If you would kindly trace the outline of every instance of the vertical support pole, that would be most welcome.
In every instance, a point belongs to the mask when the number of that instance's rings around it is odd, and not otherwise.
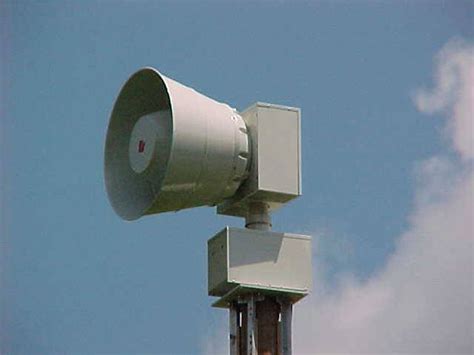
[[[257,303],[257,319],[258,325],[257,330],[258,338],[258,342],[257,346],[259,354],[268,355],[275,355],[280,354],[278,347],[278,339],[280,307],[279,303],[275,299],[274,297],[267,296],[262,300]]]
[[[240,351],[239,355],[248,355],[247,348],[247,328],[248,320],[247,303],[244,303],[240,304],[239,302],[239,316],[241,316],[241,321],[239,335],[239,351]]]
[[[257,329],[256,320],[256,307],[255,296],[252,294],[250,294],[247,303],[247,355],[257,355],[257,349],[256,345],[257,341],[256,336],[256,327]]]
[[[239,355],[239,329],[240,317],[238,309],[238,305],[234,302],[229,306],[229,328],[230,332],[229,337],[230,355]]]
[[[293,307],[292,303],[287,300],[280,301],[281,309],[281,330],[280,332],[281,336],[280,349],[281,347],[280,353],[283,355],[292,355],[292,315]]]

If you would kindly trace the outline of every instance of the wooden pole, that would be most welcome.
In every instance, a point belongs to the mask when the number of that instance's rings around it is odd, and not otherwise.
[[[257,321],[258,325],[257,330],[258,338],[258,342],[257,346],[259,355],[280,355],[278,344],[278,335],[280,308],[279,303],[272,297],[265,297],[264,300],[257,303]]]

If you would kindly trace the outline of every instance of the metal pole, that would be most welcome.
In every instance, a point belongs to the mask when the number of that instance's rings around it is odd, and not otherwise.
[[[239,334],[240,314],[238,309],[238,305],[233,301],[229,308],[229,328],[230,332],[229,339],[230,351],[230,355],[239,355]]]
[[[245,221],[245,227],[249,229],[261,230],[270,231],[272,226],[271,220],[267,204],[263,202],[251,202],[249,205],[247,215]]]
[[[247,355],[257,355],[257,341],[256,310],[256,306],[255,297],[252,293],[247,300]]]
[[[292,311],[293,305],[287,300],[280,301],[281,309],[281,322],[280,335],[281,333],[280,340],[281,338],[280,345],[280,350],[281,354],[286,355],[292,355]]]

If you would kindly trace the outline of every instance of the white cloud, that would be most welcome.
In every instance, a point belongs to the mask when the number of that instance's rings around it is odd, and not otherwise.
[[[294,340],[295,354],[334,353],[403,353],[418,354],[422,353],[457,354],[474,352],[473,306],[474,172],[470,159],[474,159],[473,144],[473,130],[474,46],[459,40],[448,42],[436,57],[435,87],[432,91],[420,90],[414,97],[415,104],[422,113],[444,112],[447,117],[447,132],[456,151],[462,159],[461,163],[445,157],[434,157],[420,164],[416,170],[418,182],[414,211],[411,216],[409,230],[400,236],[395,253],[391,256],[382,270],[364,283],[352,278],[346,278],[337,288],[326,287],[320,274],[316,276],[315,285],[319,285],[314,294],[295,309]]]
[[[428,114],[439,113],[446,113],[450,118],[447,128],[455,149],[464,159],[474,159],[474,130],[473,126],[474,106],[474,46],[464,41],[459,39],[448,42],[435,58],[436,65],[435,78],[436,87],[430,91],[423,89],[419,90],[414,96],[414,100],[417,107],[420,111]]]
[[[472,172],[453,183],[452,179],[445,180],[449,192],[439,201],[420,204],[412,217],[412,226],[408,232],[401,236],[395,253],[380,273],[363,283],[352,280],[346,281],[335,291],[320,290],[311,296],[310,303],[296,307],[295,324],[295,353],[337,352],[342,353],[469,353],[473,351],[473,283],[472,279],[473,261],[473,210],[474,176]],[[431,176],[425,176],[427,184],[431,189]]]

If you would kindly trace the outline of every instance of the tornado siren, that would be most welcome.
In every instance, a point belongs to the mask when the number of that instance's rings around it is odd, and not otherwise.
[[[207,205],[212,206],[218,205],[218,213],[245,217],[250,201],[264,201],[272,210],[300,194],[300,110],[295,108],[258,103],[241,113],[226,104],[218,102],[161,74],[153,68],[143,68],[131,76],[122,88],[113,108],[107,133],[105,149],[105,183],[110,202],[117,215],[126,220],[134,220],[146,215]]]
[[[311,240],[308,236],[271,232],[270,212],[278,208],[301,194],[300,109],[291,107],[261,103],[257,103],[240,113],[228,105],[209,98],[163,75],[153,68],[143,68],[131,76],[124,84],[113,107],[106,136],[104,167],[106,191],[111,204],[117,215],[126,220],[134,220],[147,215],[202,206],[216,206],[218,214],[245,217],[247,229],[227,227],[208,241],[208,294],[220,298],[212,305],[229,309],[230,354],[254,355],[265,353],[291,355],[291,325],[292,305],[308,294],[311,287]]]

